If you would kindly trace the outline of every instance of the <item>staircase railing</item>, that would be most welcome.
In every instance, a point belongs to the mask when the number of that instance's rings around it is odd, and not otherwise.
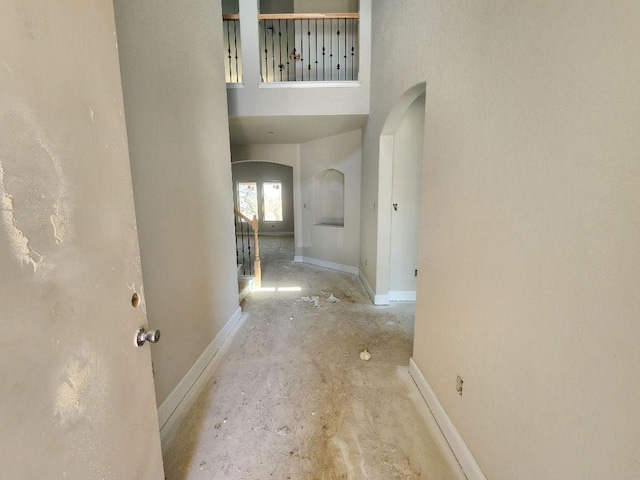
[[[261,287],[261,271],[259,241],[259,231],[258,220],[255,215],[252,220],[234,208],[234,224],[236,239],[236,248],[237,264],[242,266],[244,275],[247,275],[247,265],[248,267],[248,275],[254,275],[254,286]],[[251,237],[253,236],[253,266],[251,263],[252,254],[251,249]],[[252,236],[249,231],[249,227],[253,232]]]

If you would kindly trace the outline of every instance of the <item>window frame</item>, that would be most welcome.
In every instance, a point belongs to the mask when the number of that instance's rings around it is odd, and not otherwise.
[[[280,223],[284,222],[284,215],[283,192],[283,182],[280,180],[270,180],[261,182],[262,195],[262,214],[263,222],[276,223]],[[266,212],[265,189],[265,184],[278,184],[280,188],[278,188],[280,195],[279,194],[280,206],[280,220],[268,220]]]
[[[236,207],[238,211],[247,217],[251,219],[254,214],[247,214],[246,212],[242,211],[239,199],[240,199],[240,185],[254,185],[256,193],[255,196],[255,215],[258,221],[260,221],[260,196],[258,190],[259,186],[259,182],[255,181],[236,181]],[[241,222],[246,222],[241,216],[240,218]]]

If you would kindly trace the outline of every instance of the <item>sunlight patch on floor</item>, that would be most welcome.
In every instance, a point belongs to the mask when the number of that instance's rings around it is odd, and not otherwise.
[[[251,292],[299,292],[301,291],[301,287],[297,286],[292,286],[288,287],[254,287]]]

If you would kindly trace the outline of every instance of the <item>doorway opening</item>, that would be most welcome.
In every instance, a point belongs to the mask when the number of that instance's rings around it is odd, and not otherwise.
[[[294,184],[293,167],[286,165],[263,161],[243,161],[232,163],[232,179],[234,186],[234,204],[235,208],[250,219],[255,217],[257,220],[260,256],[261,280],[268,285],[270,276],[275,275],[276,264],[281,264],[283,254],[292,262],[294,258]]]
[[[421,83],[408,90],[400,99],[390,113],[383,127],[380,139],[379,187],[378,196],[378,232],[376,286],[375,304],[387,304],[392,301],[416,301],[416,290],[421,196],[422,184],[422,167],[424,155],[424,130],[426,83]]]

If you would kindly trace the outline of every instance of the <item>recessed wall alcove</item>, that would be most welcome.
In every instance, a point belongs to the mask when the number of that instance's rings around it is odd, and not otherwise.
[[[314,209],[314,221],[315,225],[323,225],[340,227],[344,227],[344,174],[338,170],[332,169],[326,169],[315,175],[313,181]]]

